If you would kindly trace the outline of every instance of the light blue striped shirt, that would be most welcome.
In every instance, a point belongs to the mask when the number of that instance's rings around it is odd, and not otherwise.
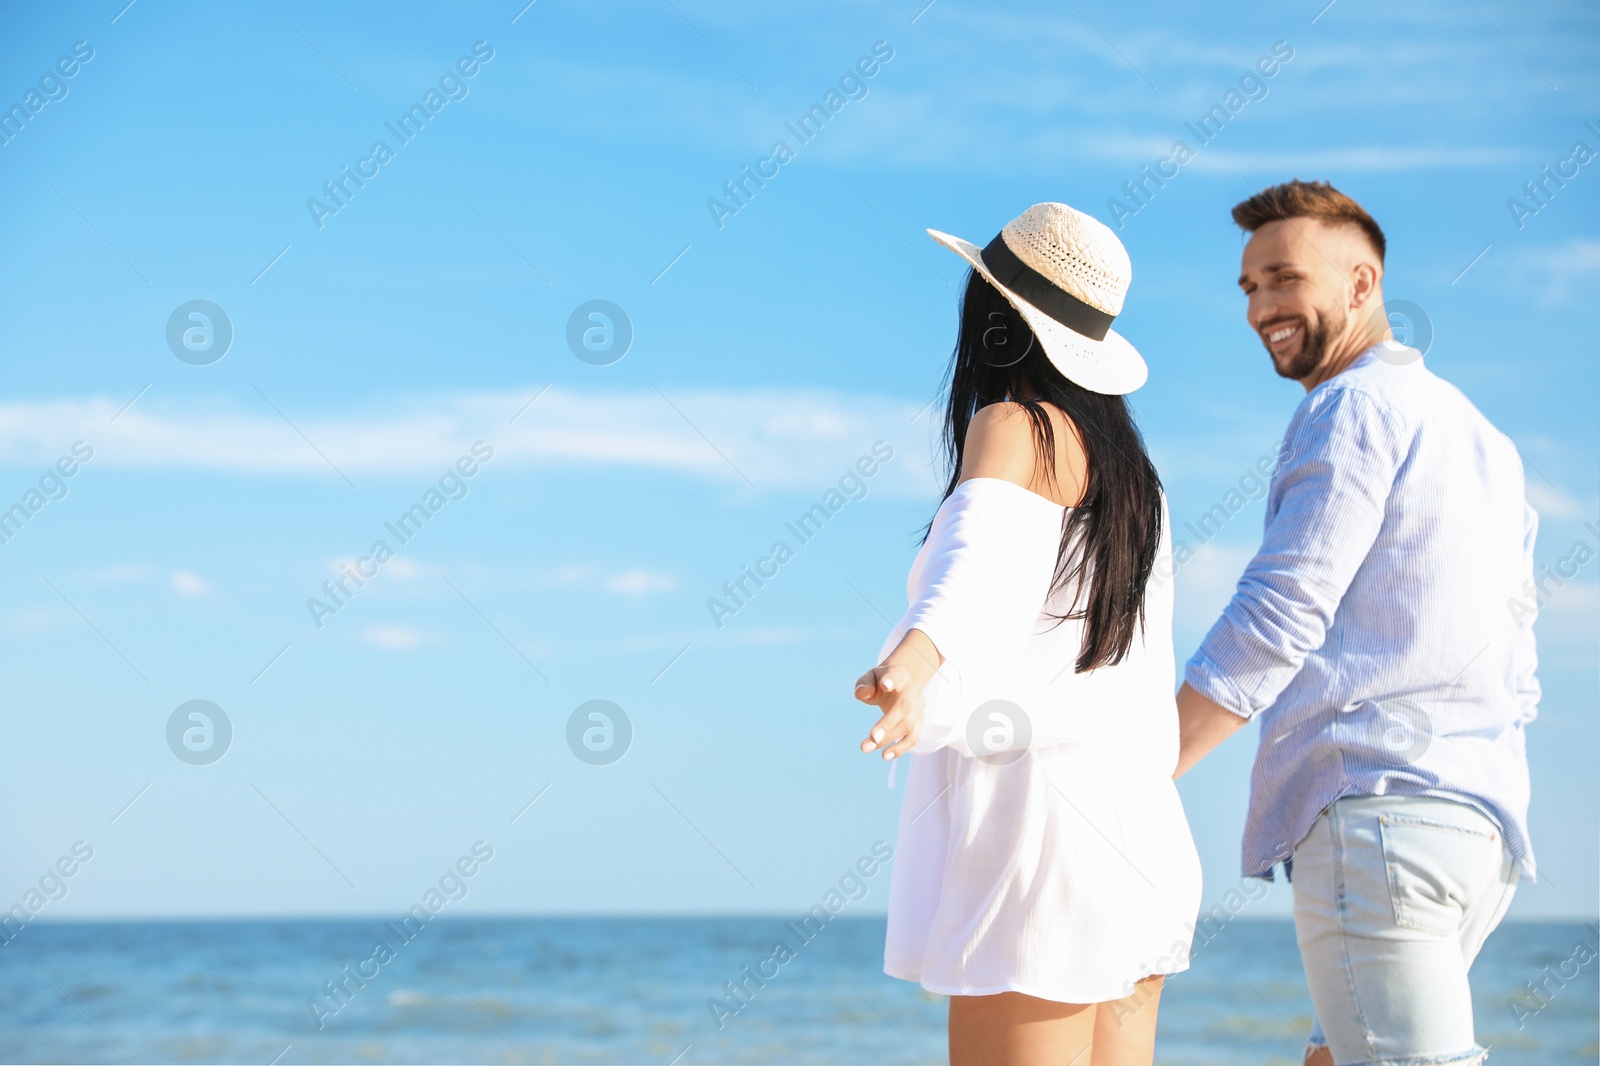
[[[1345,795],[1426,795],[1467,802],[1496,820],[1526,880],[1536,874],[1525,822],[1530,794],[1523,727],[1535,717],[1539,698],[1531,610],[1513,606],[1530,600],[1537,515],[1525,498],[1522,464],[1516,448],[1453,386],[1431,373],[1416,350],[1387,341],[1363,353],[1348,369],[1311,390],[1297,409],[1284,436],[1288,454],[1270,482],[1262,546],[1248,565],[1229,604],[1185,669],[1186,682],[1219,705],[1262,723],[1242,850],[1243,874],[1271,879],[1274,863],[1286,860],[1327,804]]]

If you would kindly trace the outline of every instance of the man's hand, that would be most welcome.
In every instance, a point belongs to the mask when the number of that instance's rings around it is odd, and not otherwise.
[[[880,709],[882,715],[860,747],[864,753],[883,748],[883,759],[890,760],[913,749],[923,724],[924,688],[944,659],[932,642],[921,630],[911,629],[882,664],[868,671],[856,682],[854,694],[859,701]]]
[[[1178,763],[1173,774],[1174,780],[1185,773],[1222,742],[1245,725],[1247,720],[1206,697],[1185,682],[1180,689],[1176,698],[1179,721],[1180,750]]]

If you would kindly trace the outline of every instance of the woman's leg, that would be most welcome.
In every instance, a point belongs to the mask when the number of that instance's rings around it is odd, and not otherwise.
[[[949,1049],[951,1066],[1091,1066],[1090,1045],[1095,1035],[1096,1005],[1069,1004],[1040,999],[1013,991],[983,996],[951,996],[949,1006]]]
[[[1133,994],[1120,1000],[1098,1004],[1094,1029],[1092,1066],[1150,1066],[1154,1056],[1156,1021],[1164,975],[1155,975],[1137,983]]]
[[[949,1011],[950,1066],[1122,1066],[1149,1066],[1153,1061],[1156,1020],[1164,977],[1158,974],[1138,982],[1133,993],[1124,999],[1096,1004],[1065,1004],[1011,992],[985,996],[951,996]]]

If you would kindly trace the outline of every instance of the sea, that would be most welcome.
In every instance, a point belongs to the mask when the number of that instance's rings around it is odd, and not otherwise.
[[[0,948],[0,1061],[88,1063],[946,1063],[946,999],[881,973],[884,919],[840,915],[802,939],[785,917],[465,918],[444,915],[403,939],[384,918],[320,920],[32,922]],[[1237,919],[1196,951],[1191,969],[1170,979],[1160,1002],[1156,1062],[1175,1065],[1299,1064],[1312,1013],[1290,922]],[[1494,1066],[1594,1064],[1600,1056],[1595,923],[1505,923],[1488,941],[1471,973],[1477,1030]]]

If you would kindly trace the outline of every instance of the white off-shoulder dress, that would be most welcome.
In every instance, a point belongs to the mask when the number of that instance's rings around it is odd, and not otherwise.
[[[1084,630],[1083,621],[1050,622],[1072,602],[1070,588],[1048,597],[1068,509],[1012,482],[982,477],[964,480],[942,504],[909,573],[909,608],[882,646],[880,662],[911,627],[923,630],[946,659],[927,687],[924,727],[903,771],[907,775],[890,890],[884,972],[945,995],[986,995],[1010,990],[1053,1001],[1089,1004],[1122,998],[1144,977],[1186,970],[1201,888],[1199,861],[1172,776],[1178,753],[1172,621],[1170,538],[1164,498],[1157,573],[1146,589],[1144,626],[1121,663],[1078,674],[1074,669]]]

